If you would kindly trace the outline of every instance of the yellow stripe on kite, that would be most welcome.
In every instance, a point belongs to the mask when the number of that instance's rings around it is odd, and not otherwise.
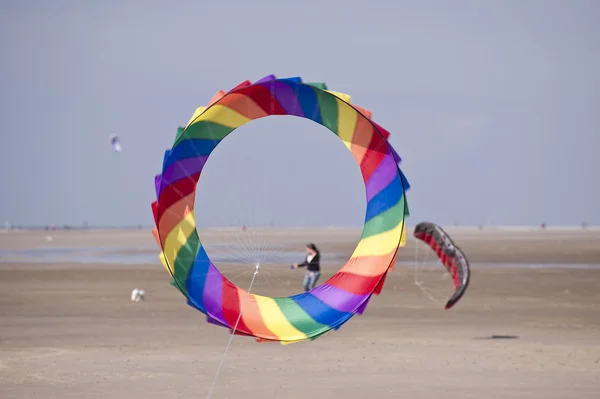
[[[403,247],[406,245],[406,225],[403,221],[402,225],[402,229],[400,245],[398,246]]]
[[[375,256],[380,256],[388,254],[393,251],[394,251],[397,246],[404,229],[404,220],[392,229],[379,234],[378,234],[361,239],[352,255],[352,258],[358,257]]]
[[[334,91],[326,90],[326,92],[330,93],[349,104],[351,103],[351,96],[348,94]]]
[[[273,298],[257,295],[253,295],[265,325],[279,340],[285,339],[294,341],[307,339],[307,336],[303,333],[295,328],[287,319]]]
[[[168,266],[165,256],[164,252],[160,252],[159,257],[161,263],[169,273],[172,277],[173,275],[173,269]]]
[[[194,211],[193,213],[193,208],[192,208],[188,205],[186,205],[183,214],[185,218],[190,217],[192,218],[190,219],[193,226],[196,226],[195,215]]]
[[[168,264],[174,265],[178,253],[185,244],[188,238],[195,230],[194,213],[190,212],[169,232],[165,241],[164,247],[163,251]]]
[[[306,339],[299,340],[287,341],[280,341],[281,345],[289,345],[301,342],[307,341],[308,339],[308,338]]]
[[[358,113],[347,104],[337,98],[336,100],[338,108],[338,135],[345,145],[351,151],[353,137],[358,117]]]
[[[201,106],[196,109],[186,126],[186,128],[200,115],[208,108],[204,106]]]
[[[208,121],[232,128],[236,128],[250,121],[250,119],[230,108],[219,104],[216,104],[206,110],[194,123],[201,121]]]

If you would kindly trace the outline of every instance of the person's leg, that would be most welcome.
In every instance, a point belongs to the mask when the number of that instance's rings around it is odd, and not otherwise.
[[[314,287],[314,285],[315,287],[320,277],[321,272],[316,272],[314,276],[313,289]]]
[[[310,277],[308,272],[306,272],[304,278],[303,282],[303,286],[305,291],[309,291],[310,290],[309,285],[310,281]]]
[[[318,280],[320,276],[320,272],[314,272],[310,280],[309,290],[313,289],[315,287],[316,283]]]

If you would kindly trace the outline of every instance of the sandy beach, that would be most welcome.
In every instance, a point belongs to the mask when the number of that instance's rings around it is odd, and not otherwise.
[[[410,239],[398,258],[401,264],[387,279],[382,295],[373,299],[363,316],[356,316],[336,332],[329,333],[315,341],[285,346],[255,343],[252,339],[235,336],[212,394],[214,398],[440,398],[486,398],[593,399],[600,397],[600,269],[590,267],[600,264],[600,230],[565,230],[447,229],[471,259],[472,283],[463,300],[448,312],[435,302],[451,292],[441,270],[418,267],[434,299],[415,286],[415,243]],[[169,283],[169,276],[157,260],[146,264],[19,262],[6,255],[0,264],[0,398],[206,398],[230,337],[227,330],[206,323],[203,315],[187,306],[183,297]],[[0,250],[23,250],[36,247],[119,247],[122,252],[158,253],[149,231],[11,232],[0,234]],[[361,231],[331,230],[260,231],[262,246],[301,250],[306,242],[314,241],[326,252],[350,255]],[[262,268],[253,291],[272,296],[288,295],[300,291],[302,272],[289,270],[285,265],[269,265]],[[224,273],[243,288],[250,283],[250,266],[223,267]],[[201,239],[216,246],[232,235],[228,231],[208,231]],[[146,290],[147,300],[133,304],[129,297],[133,287]],[[334,266],[325,266],[321,282],[335,272]]]

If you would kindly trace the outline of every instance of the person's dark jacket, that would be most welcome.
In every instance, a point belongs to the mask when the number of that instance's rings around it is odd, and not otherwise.
[[[309,263],[308,260],[308,255],[303,263],[298,264],[298,267],[304,267],[306,266],[308,271],[316,272],[320,272],[320,254],[318,251]]]

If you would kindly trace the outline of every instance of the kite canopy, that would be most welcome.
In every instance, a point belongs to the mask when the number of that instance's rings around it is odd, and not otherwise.
[[[410,187],[399,168],[400,159],[388,142],[389,133],[370,119],[371,112],[350,104],[351,98],[347,94],[328,91],[325,83],[304,83],[300,77],[278,79],[270,75],[252,84],[246,80],[228,92],[218,92],[207,107],[199,107],[185,128],[180,128],[172,148],[165,152],[162,173],[155,177],[157,201],[152,204],[156,225],[153,233],[162,250],[161,261],[172,277],[172,282],[188,300],[188,304],[205,314],[209,322],[232,329],[238,334],[254,336],[260,341],[296,342],[315,338],[333,329],[337,329],[354,315],[364,311],[371,296],[381,292],[386,275],[393,267],[399,247],[405,244],[405,219],[408,214],[405,192]],[[326,127],[339,137],[351,152],[360,168],[365,184],[367,206],[364,229],[359,243],[348,262],[326,282],[308,292],[284,298],[273,298],[252,294],[236,286],[221,274],[209,258],[198,237],[193,210],[196,186],[208,157],[223,139],[238,127],[253,120],[273,115],[290,115],[312,120]]]
[[[452,240],[442,228],[435,224],[427,222],[422,222],[417,225],[414,230],[414,236],[428,244],[437,255],[444,266],[453,279],[455,291],[444,308],[449,309],[461,299],[465,292],[469,284],[470,276],[470,268],[468,260],[460,248],[456,246]]]
[[[115,152],[120,152],[122,151],[122,147],[120,143],[120,140],[118,136],[113,134],[113,135],[110,136],[110,142],[112,147]]]

